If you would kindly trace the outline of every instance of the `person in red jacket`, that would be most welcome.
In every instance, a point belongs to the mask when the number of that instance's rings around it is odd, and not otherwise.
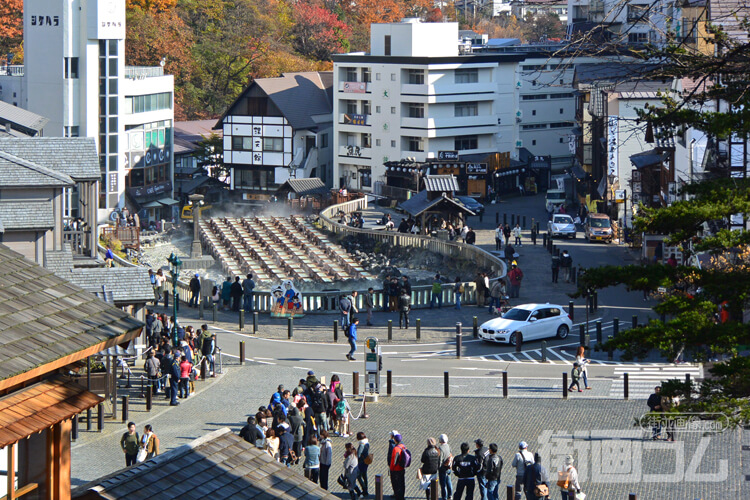
[[[193,366],[191,362],[187,360],[186,356],[182,355],[180,359],[180,364],[179,397],[182,398],[187,398],[189,395],[189,376]]]
[[[511,270],[508,274],[508,278],[510,282],[510,298],[518,298],[520,290],[521,282],[523,277],[523,273],[519,267],[515,264],[512,264]]]
[[[393,490],[393,498],[396,500],[404,500],[405,492],[405,469],[400,465],[401,461],[401,454],[405,452],[406,448],[402,443],[402,436],[399,434],[394,434],[393,439],[396,444],[391,455],[389,466],[390,472],[391,482]]]

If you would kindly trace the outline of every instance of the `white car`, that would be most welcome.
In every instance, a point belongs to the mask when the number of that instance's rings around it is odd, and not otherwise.
[[[548,222],[548,235],[551,237],[560,236],[575,239],[576,235],[576,226],[571,216],[566,214],[555,214],[550,222]]]
[[[516,333],[522,333],[522,342],[552,337],[564,339],[568,336],[572,327],[572,322],[568,314],[562,306],[551,304],[539,304],[532,303],[517,306],[508,311],[501,317],[490,320],[482,324],[479,329],[479,336],[482,340],[516,345],[517,341]]]

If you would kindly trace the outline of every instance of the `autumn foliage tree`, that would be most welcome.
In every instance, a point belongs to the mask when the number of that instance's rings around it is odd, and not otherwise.
[[[23,37],[23,0],[2,0],[0,3],[0,55],[4,56],[13,51],[21,45]]]
[[[334,14],[323,7],[308,1],[300,1],[294,5],[294,16],[295,24],[292,30],[294,48],[302,55],[322,60],[329,60],[332,53],[345,52],[349,50],[349,38],[352,32],[351,28]]]

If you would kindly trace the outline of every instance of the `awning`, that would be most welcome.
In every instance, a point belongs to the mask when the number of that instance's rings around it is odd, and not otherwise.
[[[170,206],[178,203],[179,202],[171,198],[165,198],[157,200],[159,203],[165,206]]]
[[[649,166],[660,165],[667,158],[667,154],[660,152],[655,149],[631,155],[630,160],[633,165],[636,169],[641,169]]]
[[[160,208],[164,205],[162,205],[157,201],[152,201],[143,205],[143,208]]]
[[[0,449],[50,427],[99,404],[104,399],[88,391],[79,385],[59,377],[55,377],[14,392],[0,399]]]
[[[575,178],[576,178],[580,180],[586,179],[585,178],[587,174],[580,165],[577,161],[575,163],[574,161],[572,168],[571,167],[571,172]]]

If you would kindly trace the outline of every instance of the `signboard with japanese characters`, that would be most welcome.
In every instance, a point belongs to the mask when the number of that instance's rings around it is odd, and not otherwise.
[[[487,174],[487,163],[466,163],[466,174]]]
[[[607,168],[608,175],[616,177],[618,176],[619,164],[619,148],[618,144],[619,126],[618,116],[613,115],[608,117],[607,150]]]
[[[343,92],[350,93],[366,93],[366,82],[343,82]]]
[[[89,2],[87,11],[87,17],[88,37],[91,39],[120,40],[125,38],[125,28],[126,24],[125,13],[125,0],[99,0],[96,2]]]
[[[438,151],[438,160],[453,161],[458,160],[459,156],[458,151]]]
[[[366,119],[365,115],[359,114],[344,114],[344,123],[354,125],[366,125]]]

